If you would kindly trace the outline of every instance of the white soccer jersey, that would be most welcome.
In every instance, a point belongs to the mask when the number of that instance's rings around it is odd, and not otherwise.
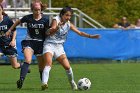
[[[51,36],[49,36],[45,39],[44,44],[49,43],[60,43],[58,44],[63,43],[67,40],[66,39],[67,35],[70,28],[70,21],[66,22],[63,26],[61,26],[55,34]],[[58,16],[57,16],[52,19],[55,19],[57,21],[57,25],[58,25],[60,21],[60,17]]]

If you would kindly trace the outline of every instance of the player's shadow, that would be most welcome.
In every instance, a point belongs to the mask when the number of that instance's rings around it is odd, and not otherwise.
[[[19,91],[25,91],[30,92],[37,91],[41,91],[41,89],[37,88],[39,89],[33,88],[24,88],[20,89],[14,88],[0,88],[0,91],[9,92],[13,91],[13,93],[15,93]]]
[[[17,92],[18,91],[26,90],[29,91],[39,91],[39,88],[33,88],[35,87],[31,88],[24,88],[20,89],[16,88],[16,84],[15,86],[14,84],[15,87],[14,88],[12,87],[5,87],[3,86],[7,86],[12,84],[13,85],[13,82],[9,83],[11,82],[4,82],[0,83],[0,93],[1,93],[1,91],[9,92],[13,91],[13,93]],[[4,87],[1,87],[2,86]],[[14,92],[14,91],[15,91],[16,92]]]
[[[0,91],[4,91],[8,92],[9,90],[9,92],[14,91],[18,91],[17,90],[16,88],[0,88]],[[13,93],[14,93],[15,92],[13,92]]]
[[[0,87],[0,91],[2,91],[7,93],[7,92],[13,92],[13,93],[17,93],[21,91],[27,91],[28,92],[38,91],[38,93],[43,90],[41,90],[41,87],[35,88],[35,87],[28,87],[28,88],[24,87],[21,89],[16,88],[16,84],[14,88],[13,87]],[[50,88],[44,91],[51,92],[51,93],[55,91],[60,91],[61,92],[63,89],[64,91],[66,90],[67,91],[67,90],[71,90],[71,88],[70,87],[49,87]],[[12,84],[13,85],[13,83],[10,83],[8,82],[8,83],[4,83],[4,82],[0,83],[0,86],[3,85],[3,86],[6,86],[10,84],[11,85]],[[1,93],[1,92],[0,93]]]

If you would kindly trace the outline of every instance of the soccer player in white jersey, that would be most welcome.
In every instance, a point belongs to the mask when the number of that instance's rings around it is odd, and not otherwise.
[[[72,69],[66,55],[64,50],[63,47],[63,43],[65,42],[67,34],[70,29],[77,33],[78,35],[89,38],[93,38],[97,39],[100,38],[100,35],[96,34],[97,35],[91,35],[84,32],[79,31],[73,24],[69,21],[73,13],[73,10],[69,7],[64,7],[61,11],[59,16],[54,17],[51,24],[51,27],[47,33],[45,34],[50,35],[45,39],[44,44],[43,52],[44,56],[44,61],[45,61],[47,65],[45,67],[43,71],[42,78],[42,90],[46,90],[48,87],[49,72],[50,72],[52,65],[52,59],[53,57],[63,66],[66,71],[66,73],[68,77],[69,83],[70,83],[73,90],[77,90],[77,86],[74,80],[74,77]]]

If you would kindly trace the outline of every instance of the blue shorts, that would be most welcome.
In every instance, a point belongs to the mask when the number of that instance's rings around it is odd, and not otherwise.
[[[43,51],[43,41],[29,40],[23,40],[21,43],[23,51],[24,49],[24,48],[28,47],[32,49],[34,53],[34,55],[42,55]]]
[[[0,46],[0,52],[7,56],[17,56],[17,49],[15,47],[9,46]]]

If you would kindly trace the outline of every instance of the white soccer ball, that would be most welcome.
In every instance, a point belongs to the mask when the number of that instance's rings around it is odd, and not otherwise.
[[[83,78],[79,80],[77,85],[79,90],[86,90],[90,89],[91,85],[91,81],[87,78]]]

